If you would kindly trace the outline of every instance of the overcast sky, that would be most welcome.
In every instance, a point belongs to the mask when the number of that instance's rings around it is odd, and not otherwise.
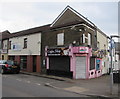
[[[98,28],[100,28],[103,32],[107,34],[107,35],[118,34],[118,2],[69,2],[71,3],[67,2],[1,2],[0,5],[0,31],[9,30],[11,33],[35,27],[48,24],[51,24],[55,19],[64,9],[67,5],[71,6],[71,7],[90,20],[95,24],[96,24]]]

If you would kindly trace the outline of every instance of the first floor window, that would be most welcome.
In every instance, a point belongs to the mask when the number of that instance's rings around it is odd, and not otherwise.
[[[81,38],[81,42],[82,44],[85,43],[85,34],[82,34]]]
[[[61,34],[57,34],[57,45],[64,45],[64,33],[59,33]]]
[[[24,48],[27,48],[27,38],[25,38],[24,41]]]
[[[11,49],[11,41],[9,41],[9,49]]]
[[[88,33],[88,45],[91,45],[91,35],[92,34]]]
[[[98,41],[97,44],[98,50],[100,47],[100,43]]]

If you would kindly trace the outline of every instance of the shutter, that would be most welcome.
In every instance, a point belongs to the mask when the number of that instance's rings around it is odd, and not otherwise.
[[[50,70],[56,70],[61,71],[70,72],[70,57],[66,56],[53,56],[48,58],[51,60],[49,60]]]
[[[86,78],[86,57],[76,57],[76,79],[82,78]]]

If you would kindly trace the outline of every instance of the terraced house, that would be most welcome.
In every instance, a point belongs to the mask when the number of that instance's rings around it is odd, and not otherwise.
[[[100,53],[101,53],[102,57],[101,55],[102,61],[102,74],[110,73],[109,72],[110,60],[110,54],[108,53],[109,47],[109,39],[107,35],[100,30],[98,28],[97,35],[97,48],[98,48],[97,52]]]
[[[8,59],[8,55],[9,43],[10,32],[7,30],[6,31],[0,32],[0,60],[7,60]]]
[[[50,24],[25,30],[13,33],[11,33],[9,40],[9,48],[8,55],[10,60],[14,60],[18,62],[20,65],[22,70],[24,70],[30,72],[41,72],[46,73],[52,75],[66,76],[69,77],[76,79],[81,79],[79,78],[86,79],[95,78],[107,73],[109,68],[108,63],[108,52],[107,54],[108,46],[108,39],[107,35],[100,30],[95,24],[86,18],[75,10],[69,6],[67,6],[54,21]]]
[[[46,30],[49,25],[47,25],[45,26],[37,27],[21,31],[13,33],[11,35],[9,39],[9,43],[11,47],[10,47],[8,52],[9,58],[10,60],[14,60],[18,62],[19,63],[22,70],[30,72],[40,72],[41,70],[41,35],[42,31]]]
[[[67,6],[53,22],[50,26],[50,30],[42,34],[42,50],[46,49],[44,53],[42,53],[42,56],[44,60],[46,59],[46,66],[47,72],[48,74],[64,76],[70,77],[76,79],[82,78],[85,79],[93,78],[101,76],[103,74],[107,73],[108,66],[106,56],[107,58],[108,43],[107,39],[108,39],[107,35],[100,30],[95,24],[86,18],[75,10],[69,6]],[[45,52],[46,57],[44,55]]]

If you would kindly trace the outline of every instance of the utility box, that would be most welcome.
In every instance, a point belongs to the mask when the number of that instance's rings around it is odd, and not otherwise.
[[[117,71],[113,71],[113,82],[116,83],[120,83],[120,70],[115,70]]]

